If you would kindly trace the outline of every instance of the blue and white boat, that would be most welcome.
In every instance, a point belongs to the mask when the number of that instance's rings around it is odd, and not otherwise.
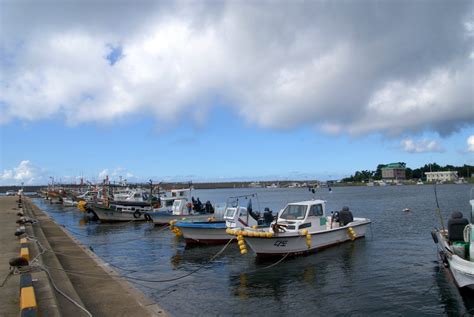
[[[177,227],[183,236],[187,244],[221,244],[226,243],[233,237],[227,233],[227,229],[241,229],[245,227],[255,227],[268,225],[273,219],[273,217],[268,209],[264,214],[264,218],[260,218],[259,214],[253,211],[250,203],[248,207],[235,206],[225,207],[223,209],[223,220],[219,221],[215,221],[211,219],[207,221],[192,221],[194,222],[184,221],[178,222],[173,226]],[[221,214],[219,206],[216,210],[217,215]]]

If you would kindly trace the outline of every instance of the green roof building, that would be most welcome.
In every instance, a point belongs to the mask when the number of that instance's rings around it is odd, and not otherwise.
[[[406,167],[404,163],[391,163],[386,165],[381,169],[382,171],[382,177],[383,179],[396,180],[401,180],[406,179]]]

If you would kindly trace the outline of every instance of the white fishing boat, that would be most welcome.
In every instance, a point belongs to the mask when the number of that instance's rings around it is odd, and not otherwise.
[[[74,207],[78,205],[78,202],[73,199],[69,197],[64,197],[62,200],[62,202],[63,206],[68,207]]]
[[[170,211],[167,207],[162,207],[156,210],[146,212],[144,215],[145,219],[152,222],[156,225],[166,225],[173,221],[177,221],[186,219],[187,220],[204,221],[213,216],[213,211],[214,207],[210,204],[209,200],[203,207],[202,205],[198,208],[191,202],[184,198],[182,199],[178,199],[174,198],[172,206]]]
[[[276,220],[268,228],[253,228],[247,227],[243,230],[236,230],[228,229],[227,232],[237,236],[242,253],[247,253],[246,244],[259,256],[292,255],[301,254],[311,252],[349,241],[364,237],[368,226],[372,222],[366,218],[353,218],[352,214],[346,206],[342,211],[336,212],[331,216],[326,216],[326,201],[322,200],[311,200],[288,204],[278,215]]]
[[[5,195],[8,196],[15,196],[16,192],[13,190],[9,190],[7,191],[6,191]]]
[[[445,267],[449,270],[458,288],[465,288],[474,289],[474,201],[471,189],[471,200],[470,198],[471,212],[470,222],[459,212],[453,212],[448,222],[447,229],[435,229],[432,233],[433,239],[437,246],[439,254]]]
[[[262,225],[269,225],[273,219],[271,211],[266,211],[263,218],[260,218],[258,213],[253,212],[252,208],[248,208],[239,206],[233,206],[224,207],[228,204],[224,204],[222,219],[222,221],[215,221],[213,218],[208,221],[196,222],[198,221],[183,221],[177,222],[174,226],[178,228],[184,239],[187,244],[222,244],[228,242],[232,237],[227,234],[226,229],[241,229],[245,227],[252,227]],[[220,213],[220,208],[216,207],[215,217],[219,217]]]
[[[77,198],[79,201],[82,200],[88,202],[93,201],[97,199],[99,194],[99,190],[91,190],[87,191],[82,194],[77,196]]]
[[[106,204],[88,204],[85,208],[86,212],[93,214],[97,219],[103,222],[140,221],[145,221],[145,212],[153,210],[151,205],[145,206],[121,205],[110,204],[108,207]]]

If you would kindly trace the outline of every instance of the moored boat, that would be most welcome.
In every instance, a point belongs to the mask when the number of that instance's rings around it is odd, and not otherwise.
[[[204,221],[210,217],[214,217],[214,208],[208,200],[204,205],[200,204],[194,204],[185,198],[179,199],[174,199],[171,209],[167,209],[166,207],[155,210],[150,210],[144,214],[145,219],[152,222],[156,225],[166,225],[172,222],[187,219],[185,220]]]
[[[247,227],[243,230],[236,230],[228,229],[227,232],[237,236],[242,253],[247,253],[246,244],[259,256],[293,255],[311,252],[349,241],[364,237],[368,226],[372,222],[366,218],[354,218],[351,211],[345,206],[341,212],[336,212],[331,216],[326,216],[326,201],[322,200],[311,200],[288,204],[278,215],[276,220],[272,222],[271,226],[266,228],[253,228]]]
[[[211,218],[210,221],[180,221],[173,225],[179,229],[187,244],[222,244],[228,242],[231,237],[228,234],[226,230],[229,228],[234,229],[257,226],[266,224],[268,226],[273,218],[269,210],[264,214],[264,218],[260,219],[258,213],[253,212],[251,208],[236,206],[234,207],[230,206],[223,209],[223,221],[216,221]]]
[[[63,206],[68,207],[74,207],[78,205],[78,202],[72,198],[70,197],[64,197],[62,200],[62,202]]]
[[[144,216],[145,212],[151,210],[151,206],[146,207],[129,205],[120,205],[112,204],[108,206],[99,204],[88,204],[86,208],[87,212],[92,214],[99,220],[103,222],[109,222],[132,221],[144,221],[146,220]]]
[[[462,288],[468,288],[474,291],[474,199],[472,199],[472,189],[470,202],[471,208],[471,217],[470,221],[463,217],[462,213],[458,212],[453,212],[448,222],[447,229],[436,229],[432,231],[432,236],[444,265],[450,272],[457,287]]]

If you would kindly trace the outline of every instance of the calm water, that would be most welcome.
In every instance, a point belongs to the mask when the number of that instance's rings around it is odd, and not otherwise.
[[[147,223],[105,224],[86,222],[78,209],[46,204],[41,198],[34,201],[45,210],[84,244],[91,247],[105,261],[121,268],[120,273],[149,280],[161,280],[182,276],[201,266],[205,267],[193,275],[173,282],[135,282],[136,286],[175,316],[256,315],[263,312],[267,315],[313,314],[324,315],[351,315],[358,316],[373,315],[396,316],[449,315],[458,316],[474,310],[474,295],[470,293],[460,294],[450,281],[450,277],[437,262],[436,248],[429,233],[434,226],[439,226],[439,220],[435,213],[436,204],[432,185],[418,186],[356,187],[333,188],[331,194],[326,188],[319,191],[316,197],[328,200],[328,210],[338,210],[348,205],[356,216],[369,217],[373,222],[366,238],[325,250],[312,255],[288,259],[269,269],[263,269],[277,260],[257,261],[254,254],[241,255],[236,245],[231,245],[213,263],[207,263],[209,259],[221,250],[223,246],[186,248],[183,241],[175,237],[169,230],[153,226]],[[221,202],[230,196],[258,192],[259,201],[253,200],[254,210],[258,205],[278,210],[290,201],[306,200],[312,197],[306,189],[233,189],[193,191],[194,196],[204,201]],[[469,214],[469,185],[438,185],[438,196],[445,220],[454,209]],[[411,213],[402,212],[403,208],[411,208]],[[136,270],[137,272],[126,271],[121,269]]]

